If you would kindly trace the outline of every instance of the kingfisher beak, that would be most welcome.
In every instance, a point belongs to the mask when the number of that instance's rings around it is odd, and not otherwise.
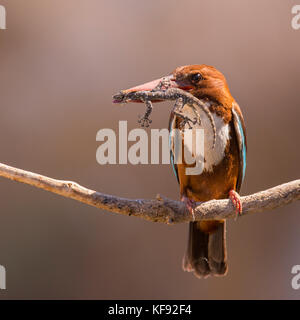
[[[179,88],[184,90],[188,89],[187,88],[174,79],[174,75],[168,75],[168,76],[157,79],[128,89],[127,90],[123,90],[119,93],[113,96],[113,103],[120,103],[122,102],[120,98],[121,96],[131,92],[148,91],[154,90],[160,84],[164,82],[168,83],[168,88]],[[131,100],[131,102],[136,102],[140,103],[143,101],[139,100]],[[160,100],[155,100],[151,102],[158,102],[162,100]]]

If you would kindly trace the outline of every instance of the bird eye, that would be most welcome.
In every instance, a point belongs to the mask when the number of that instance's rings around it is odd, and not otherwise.
[[[191,76],[191,81],[197,83],[195,82],[200,82],[198,81],[203,80],[203,78],[201,74],[200,73],[196,73]]]

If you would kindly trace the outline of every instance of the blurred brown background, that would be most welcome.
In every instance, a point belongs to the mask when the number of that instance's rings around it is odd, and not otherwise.
[[[57,178],[73,180],[98,191],[130,198],[152,198],[158,193],[178,200],[179,188],[169,165],[115,165],[101,166],[96,162],[96,132],[102,128],[118,129],[118,120],[128,120],[129,130],[137,126],[137,115],[143,113],[144,105],[130,104],[123,108],[111,103],[111,95],[117,91],[167,74],[179,65],[204,63],[218,67],[226,76],[232,93],[241,106],[247,124],[248,144],[247,172],[242,194],[252,193],[299,177],[299,124],[300,32],[291,28],[291,9],[298,1],[283,0],[208,0],[202,1],[76,0],[0,0],[7,10],[7,30],[0,30],[0,86],[1,108],[0,126],[1,162]],[[7,291],[0,291],[0,298],[145,299],[246,299],[300,298],[300,292],[290,288],[292,265],[300,264],[299,203],[266,213],[249,216],[228,223],[228,238],[229,272],[225,278],[196,279],[193,275],[182,271],[181,262],[187,239],[187,225],[166,226],[109,213],[30,187],[0,178],[1,205],[0,224],[0,263],[7,269]],[[155,105],[152,128],[166,128],[170,109],[170,103]]]

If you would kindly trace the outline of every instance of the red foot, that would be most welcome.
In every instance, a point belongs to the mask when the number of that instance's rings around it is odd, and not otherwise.
[[[240,196],[236,191],[232,190],[230,190],[229,195],[229,197],[233,204],[236,209],[236,217],[242,214],[242,204]]]
[[[188,210],[192,216],[193,218],[194,221],[195,219],[194,210],[196,206],[196,202],[193,200],[185,196],[182,196],[181,199],[182,202],[184,202]]]

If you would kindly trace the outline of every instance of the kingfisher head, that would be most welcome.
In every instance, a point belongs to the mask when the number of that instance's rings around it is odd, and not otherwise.
[[[224,75],[214,67],[202,64],[203,65],[190,65],[178,67],[170,74],[166,76],[123,91],[124,93],[142,91],[150,91],[156,88],[162,81],[168,82],[170,87],[179,88],[188,92],[200,99],[204,99],[206,98],[219,104],[230,107],[232,105],[233,99],[231,95]],[[140,100],[135,102],[141,102]]]
[[[179,67],[174,70],[172,74],[174,80],[178,85],[181,88],[187,91],[192,94],[196,97],[201,99],[206,98],[210,100],[215,101],[223,105],[231,105],[233,99],[231,95],[228,87],[227,82],[223,74],[214,67],[202,64],[203,65],[192,65]]]

